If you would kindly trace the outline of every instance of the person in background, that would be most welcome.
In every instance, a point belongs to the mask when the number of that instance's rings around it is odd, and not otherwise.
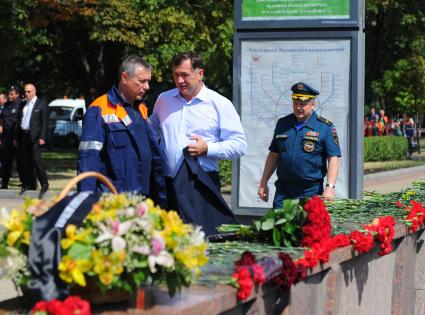
[[[377,113],[376,112],[374,107],[371,107],[370,109],[370,113],[368,117],[368,120],[374,123],[375,122],[377,117],[379,117]]]
[[[24,103],[19,112],[18,124],[16,128],[15,136],[15,140],[18,145],[19,154],[23,157],[22,160],[23,180],[21,194],[28,190],[35,190],[37,185],[36,182],[36,176],[40,183],[41,189],[38,198],[42,199],[44,195],[48,190],[49,186],[47,174],[41,153],[41,146],[45,145],[48,131],[48,106],[46,101],[38,97],[35,85],[31,83],[25,85],[24,91],[26,102]]]
[[[0,93],[0,117],[1,117],[3,109],[4,106],[7,101],[7,95],[4,93]],[[0,141],[0,177],[3,177],[2,156],[2,150],[1,139]],[[0,140],[2,135],[3,129],[3,125],[1,121],[0,122]]]
[[[379,130],[380,130],[379,135],[381,135],[382,137],[383,134],[388,135],[388,118],[385,114],[385,113],[384,109],[380,109],[379,112],[378,118]]]
[[[417,144],[416,140],[414,136],[415,128],[415,124],[413,118],[411,118],[408,114],[404,113],[401,120],[400,125],[402,129],[404,137],[407,139],[408,143],[408,147],[407,158],[412,160],[413,154],[417,149]]]
[[[299,199],[322,194],[327,199],[333,198],[335,194],[335,185],[337,178],[341,153],[336,129],[330,121],[323,117],[316,114],[314,110],[316,96],[320,93],[304,82],[298,82],[292,86],[293,113],[278,120],[270,146],[258,192],[259,198],[267,202],[269,197],[268,181],[277,169],[276,191],[273,202],[273,208],[281,208],[284,199]],[[325,176],[327,176],[327,181],[325,189],[323,189]]]
[[[17,126],[19,114],[22,104],[22,102],[19,97],[20,95],[20,89],[16,86],[11,86],[8,91],[8,101],[4,104],[3,109],[0,115],[0,119],[2,127],[1,139],[2,157],[2,178],[1,189],[8,189],[9,181],[12,174],[13,160],[15,160],[19,177],[22,184],[22,160],[14,144],[15,131]]]
[[[129,56],[122,61],[118,73],[119,80],[118,85],[112,87],[107,94],[102,95],[92,102],[84,116],[81,140],[79,145],[78,168],[78,173],[93,171],[101,173],[109,178],[119,192],[134,192],[152,198],[154,202],[164,207],[166,206],[166,198],[165,181],[163,171],[163,164],[164,160],[157,139],[147,120],[147,107],[142,103],[142,99],[150,87],[149,83],[152,75],[152,66],[143,59],[137,56]],[[101,191],[106,188],[92,177],[81,182],[79,191]]]

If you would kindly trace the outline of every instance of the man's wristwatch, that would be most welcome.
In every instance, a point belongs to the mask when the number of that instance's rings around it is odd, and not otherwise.
[[[326,183],[326,187],[329,187],[335,189],[335,185],[334,184]]]

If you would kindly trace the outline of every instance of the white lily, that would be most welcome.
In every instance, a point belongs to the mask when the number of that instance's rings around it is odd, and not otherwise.
[[[126,234],[131,227],[134,221],[129,220],[122,223],[118,221],[113,221],[110,228],[103,224],[99,224],[99,227],[103,233],[96,238],[95,242],[99,243],[107,240],[111,240],[111,243],[113,251],[118,252],[124,250],[126,246],[126,242],[122,235]]]
[[[151,272],[154,273],[157,271],[156,266],[157,265],[169,268],[174,266],[174,259],[172,255],[166,251],[162,251],[157,255],[150,255],[148,258],[148,264]]]

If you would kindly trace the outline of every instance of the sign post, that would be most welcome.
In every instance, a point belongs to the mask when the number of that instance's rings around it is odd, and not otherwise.
[[[334,123],[339,136],[342,153],[342,159],[336,190],[337,197],[359,198],[362,192],[363,166],[363,105],[364,33],[359,18],[360,6],[357,1],[305,0],[235,0],[237,32],[234,37],[234,83],[233,100],[240,113],[242,123],[248,138],[248,153],[233,164],[232,185],[232,207],[238,215],[262,215],[267,208],[271,208],[272,204],[261,201],[257,196],[257,190],[276,123],[278,119],[292,112],[290,87],[296,82],[303,81],[318,89],[320,94],[317,100],[316,111]],[[275,175],[269,182],[271,200],[274,194]]]

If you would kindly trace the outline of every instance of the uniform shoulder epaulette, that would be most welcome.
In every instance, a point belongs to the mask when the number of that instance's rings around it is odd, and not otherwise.
[[[318,120],[325,123],[325,124],[330,126],[331,124],[332,126],[332,122],[322,116],[318,115],[316,116],[317,120]]]

